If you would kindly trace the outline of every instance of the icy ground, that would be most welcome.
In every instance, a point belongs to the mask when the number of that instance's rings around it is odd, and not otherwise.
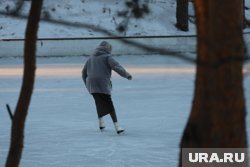
[[[194,77],[194,65],[183,62],[163,56],[120,56],[115,58],[122,64],[132,73],[134,78],[131,82],[114,74],[113,81],[114,88],[113,93],[113,99],[121,125],[127,129],[125,135],[117,135],[109,117],[106,117],[106,129],[103,133],[98,130],[97,117],[93,99],[87,92],[81,79],[81,70],[85,57],[45,58],[38,58],[37,78],[29,112],[27,119],[25,134],[25,143],[21,167],[80,167],[84,166],[91,167],[172,167],[177,166],[179,150],[178,146],[179,144],[181,135],[189,114],[193,95]],[[10,120],[5,108],[5,104],[9,103],[13,110],[18,97],[21,81],[20,71],[22,60],[17,58],[2,58],[0,62],[0,166],[4,166],[6,156],[9,144]],[[244,81],[245,87],[246,99],[249,112],[250,100],[250,78],[247,74]],[[250,117],[248,113],[247,121],[248,135],[250,127]],[[248,69],[250,65],[246,65]]]

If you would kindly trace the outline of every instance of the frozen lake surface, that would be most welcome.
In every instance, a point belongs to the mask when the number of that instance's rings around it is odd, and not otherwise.
[[[190,111],[193,94],[195,67],[191,64],[163,56],[120,56],[114,58],[123,64],[134,77],[132,81],[129,81],[116,75],[113,76],[113,99],[117,112],[120,123],[126,130],[125,134],[121,135],[116,135],[113,125],[109,116],[105,116],[106,126],[105,131],[100,132],[98,128],[97,116],[93,99],[86,90],[81,79],[81,69],[85,60],[85,57],[45,58],[39,58],[38,62],[37,75],[35,87],[26,124],[25,135],[25,142],[23,155],[21,163],[21,167],[80,167],[84,166],[93,167],[108,167],[112,166],[119,167],[170,167],[177,166],[179,150],[179,142]],[[9,103],[13,110],[15,106],[19,93],[21,82],[21,68],[22,60],[18,58],[2,58],[0,61],[0,166],[4,166],[9,144],[11,122],[5,108],[5,104]],[[245,92],[248,111],[250,104],[250,79],[249,75],[245,77]],[[248,113],[247,121],[248,135],[250,127],[250,118]]]

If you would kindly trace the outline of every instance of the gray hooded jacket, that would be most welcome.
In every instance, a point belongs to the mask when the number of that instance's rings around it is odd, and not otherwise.
[[[111,78],[112,70],[113,70],[123,77],[129,79],[131,76],[117,61],[110,56],[110,54],[112,47],[110,44],[105,41],[100,44],[100,45],[96,50],[94,54],[88,59],[82,71],[82,78],[90,94],[91,93],[102,93],[111,95],[112,84],[111,83]]]

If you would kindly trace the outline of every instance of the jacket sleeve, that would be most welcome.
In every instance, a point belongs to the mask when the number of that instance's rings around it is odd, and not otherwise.
[[[86,86],[87,71],[87,65],[88,61],[87,61],[84,66],[82,70],[82,78]]]
[[[118,62],[110,56],[108,58],[108,63],[112,70],[113,70],[119,74],[121,76],[128,79],[128,78],[132,76],[118,63]]]

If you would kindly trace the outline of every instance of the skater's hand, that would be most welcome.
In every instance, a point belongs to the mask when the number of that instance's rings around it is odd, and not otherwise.
[[[130,76],[132,75],[128,76],[127,80],[128,78],[128,80],[132,80],[132,76]]]

